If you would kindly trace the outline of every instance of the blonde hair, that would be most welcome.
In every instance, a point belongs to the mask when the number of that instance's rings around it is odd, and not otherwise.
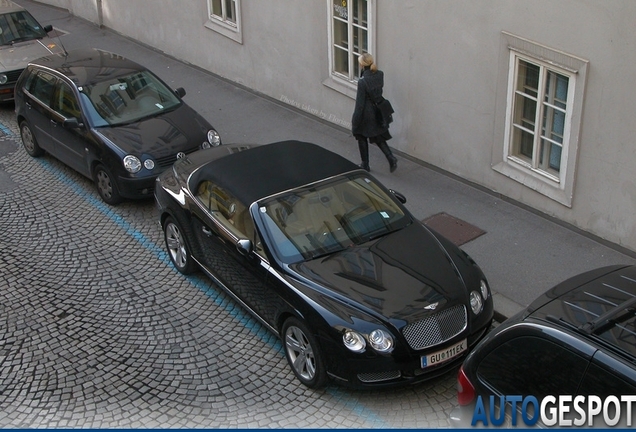
[[[358,61],[361,67],[369,67],[372,72],[376,72],[377,70],[377,66],[374,61],[374,59],[372,55],[368,53],[363,53],[358,57]]]

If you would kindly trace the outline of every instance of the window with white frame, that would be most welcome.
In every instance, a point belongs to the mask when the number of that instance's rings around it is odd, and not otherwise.
[[[329,47],[330,83],[325,83],[337,89],[337,85],[343,85],[351,90],[355,90],[354,86],[360,72],[358,61],[358,56],[365,52],[374,53],[374,30],[375,0],[327,0],[329,9]]]
[[[571,206],[574,186],[583,103],[583,98],[588,62],[582,59],[502,31],[501,48],[501,69],[500,94],[507,97],[497,108],[497,118],[506,119],[496,125],[496,129],[503,131],[503,139],[495,142],[493,149],[493,169],[567,206]]]
[[[240,0],[208,0],[208,21],[205,26],[242,44],[240,4]]]
[[[568,108],[568,90],[575,86],[568,85],[576,79],[572,73],[554,68],[535,60],[528,59],[521,55],[513,53],[514,66],[512,101],[510,105],[510,133],[508,147],[508,155],[511,159],[557,183],[561,182],[560,176],[564,145],[567,146],[567,129],[572,110]]]

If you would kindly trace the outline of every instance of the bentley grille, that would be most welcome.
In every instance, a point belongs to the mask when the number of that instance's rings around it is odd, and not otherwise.
[[[420,321],[407,325],[402,332],[410,347],[415,350],[419,350],[442,343],[452,338],[463,331],[467,325],[467,313],[464,305],[458,305],[433,314]]]

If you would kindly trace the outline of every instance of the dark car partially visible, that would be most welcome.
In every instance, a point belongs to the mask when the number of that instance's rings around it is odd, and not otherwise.
[[[458,407],[451,413],[451,424],[463,428],[470,427],[475,417],[477,405],[486,410],[486,418],[490,419],[490,397],[494,396],[494,413],[506,412],[505,420],[497,413],[495,417],[504,421],[504,426],[510,426],[514,417],[522,425],[522,403],[516,405],[517,412],[512,412],[512,404],[500,405],[502,397],[516,395],[526,398],[532,396],[540,402],[546,397],[562,395],[606,398],[636,395],[636,266],[618,265],[596,269],[573,277],[559,284],[539,297],[527,308],[498,326],[468,355],[458,374]],[[565,421],[582,421],[582,415],[571,408],[563,414]],[[535,426],[554,426],[544,424],[538,418]],[[623,425],[628,420],[623,409]],[[636,410],[629,410],[634,416]]]
[[[20,75],[30,60],[46,55],[62,52],[62,48],[47,35],[53,30],[52,25],[41,26],[35,18],[24,8],[9,0],[0,0],[0,102],[11,101],[14,97],[14,87]]]
[[[15,92],[15,108],[24,149],[33,157],[48,153],[85,176],[94,180],[99,194],[105,203],[115,205],[125,198],[132,199],[149,198],[153,196],[155,177],[174,163],[177,159],[197,150],[213,147],[221,143],[220,137],[212,125],[181,99],[186,94],[182,87],[174,91],[148,69],[120,55],[97,49],[81,49],[66,53],[43,57],[29,63],[17,82]]]

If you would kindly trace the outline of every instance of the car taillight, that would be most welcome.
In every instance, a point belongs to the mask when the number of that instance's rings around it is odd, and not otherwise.
[[[462,366],[458,372],[457,385],[457,390],[458,402],[460,406],[469,405],[475,398],[475,389],[469,380],[464,371]]]

